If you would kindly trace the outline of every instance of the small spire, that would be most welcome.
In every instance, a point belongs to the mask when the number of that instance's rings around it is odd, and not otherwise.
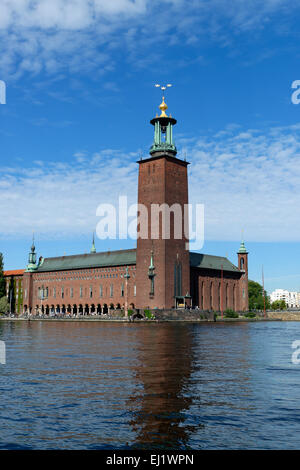
[[[34,235],[33,233],[31,249],[29,254],[27,267],[26,270],[27,272],[31,272],[36,270],[38,266],[37,267],[36,260],[36,256],[34,240]]]
[[[35,251],[34,235],[34,233],[33,231],[32,237],[32,241],[31,252],[34,253]]]
[[[94,233],[93,231],[93,236],[92,247],[90,251],[90,253],[96,253],[96,250],[94,237]]]
[[[155,84],[156,89],[157,88],[160,88],[162,92],[162,102],[159,107],[161,111],[161,115],[158,117],[168,117],[166,113],[164,112],[166,111],[168,107],[164,100],[164,96],[166,89],[172,87],[172,83],[171,85],[170,83],[163,86],[162,86],[159,84]]]

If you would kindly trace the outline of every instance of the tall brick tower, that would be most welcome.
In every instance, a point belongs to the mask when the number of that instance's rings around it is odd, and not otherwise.
[[[154,141],[150,151],[150,157],[139,161],[138,198],[139,208],[136,271],[136,308],[173,308],[190,302],[190,274],[188,240],[188,217],[187,213],[188,193],[187,162],[176,157],[177,150],[173,142],[173,127],[177,121],[166,114],[167,106],[163,98],[160,106],[161,114],[150,121],[154,128]]]
[[[238,310],[243,311],[248,311],[249,306],[248,303],[248,253],[243,240],[240,245],[240,248],[238,252],[238,267],[243,273],[239,281],[240,285],[240,293],[239,298],[240,298]]]

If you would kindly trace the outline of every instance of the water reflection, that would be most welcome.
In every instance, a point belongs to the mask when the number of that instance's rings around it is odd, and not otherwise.
[[[133,414],[131,424],[137,436],[133,448],[187,448],[190,433],[196,429],[194,425],[184,425],[186,418],[185,412],[189,409],[192,401],[192,396],[189,389],[189,383],[194,363],[194,338],[191,328],[178,324],[176,325],[158,325],[142,328],[137,349],[138,364],[136,368],[136,380],[142,384],[142,389],[139,394],[131,397],[129,405]]]

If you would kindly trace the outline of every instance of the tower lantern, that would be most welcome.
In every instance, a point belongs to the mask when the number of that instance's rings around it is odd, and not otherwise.
[[[173,141],[173,126],[177,123],[176,119],[172,118],[171,115],[167,116],[166,111],[169,108],[165,102],[164,92],[167,87],[171,87],[173,85],[169,84],[161,87],[158,83],[155,87],[160,87],[163,92],[162,101],[159,107],[161,114],[152,119],[150,122],[154,127],[154,141],[150,149],[150,155],[153,156],[157,153],[163,152],[174,156],[178,153],[175,145]]]

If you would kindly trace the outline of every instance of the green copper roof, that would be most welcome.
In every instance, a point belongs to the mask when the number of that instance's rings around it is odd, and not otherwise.
[[[190,266],[193,267],[209,269],[221,270],[223,265],[223,271],[237,272],[241,271],[227,259],[228,258],[216,256],[190,252]]]
[[[240,247],[238,253],[247,253],[247,251],[243,240],[240,245]]]
[[[136,263],[136,249],[131,249],[129,250],[122,250],[118,251],[94,253],[60,257],[50,258],[44,258],[43,263],[38,267],[37,272],[43,272],[90,268],[123,265],[131,265]]]
[[[69,256],[65,256],[52,258],[44,258],[35,271],[40,272],[58,271],[76,269],[96,268],[99,267],[126,265],[132,265],[136,264],[136,249],[131,249],[125,250],[107,252],[93,253]],[[221,270],[223,264],[223,271],[240,272],[238,268],[230,262],[227,258],[190,252],[190,266],[207,269]]]

